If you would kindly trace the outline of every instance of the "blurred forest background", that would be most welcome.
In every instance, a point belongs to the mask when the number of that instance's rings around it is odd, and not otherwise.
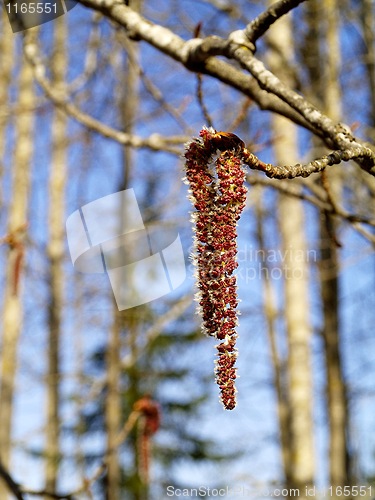
[[[226,38],[270,7],[266,1],[224,0],[130,0],[124,11],[124,26],[95,0],[85,0],[64,16],[39,27],[13,34],[3,9],[0,42],[0,257],[1,263],[0,498],[37,498],[153,500],[167,497],[167,488],[235,488],[256,498],[269,497],[276,488],[297,489],[303,499],[306,487],[365,485],[367,498],[375,495],[375,339],[372,328],[375,323],[375,179],[353,162],[339,164],[304,179],[272,180],[253,170],[248,172],[248,202],[239,224],[238,292],[240,297],[238,406],[234,411],[223,411],[214,379],[215,340],[202,335],[195,310],[190,211],[183,166],[184,144],[205,125],[237,134],[261,160],[281,165],[308,162],[329,151],[320,133],[284,105],[270,105],[266,93],[238,62],[215,58],[233,69],[226,81],[196,65],[187,70],[174,54],[172,37],[162,51],[146,34],[124,29],[130,10],[186,40],[213,35]],[[258,41],[256,55],[281,81],[311,102],[334,122],[344,122],[361,141],[375,142],[375,12],[373,0],[307,0],[275,22]],[[125,311],[118,311],[107,276],[75,272],[69,255],[65,227],[67,217],[88,202],[133,187],[146,224],[163,224],[181,234],[188,273],[184,284],[166,297]],[[335,488],[332,497],[343,495]]]

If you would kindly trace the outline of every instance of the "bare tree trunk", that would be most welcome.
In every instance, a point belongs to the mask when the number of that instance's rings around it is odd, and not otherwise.
[[[56,492],[60,453],[60,419],[59,412],[60,396],[59,389],[61,373],[60,368],[59,352],[61,329],[61,321],[63,302],[63,270],[62,266],[64,253],[64,223],[65,207],[66,157],[67,140],[66,135],[66,116],[56,109],[52,125],[52,154],[51,159],[50,182],[49,241],[47,250],[49,259],[49,288],[50,286],[48,357],[47,400],[46,455],[46,491]],[[55,88],[63,87],[67,62],[65,43],[67,33],[65,17],[60,17],[55,22],[54,26],[55,30],[54,51],[52,58],[52,76]]]
[[[335,486],[340,486],[348,484],[349,460],[347,449],[347,435],[348,423],[347,392],[342,372],[339,335],[340,329],[338,296],[339,292],[339,264],[336,239],[337,225],[334,217],[325,213],[320,220],[320,272],[321,294],[324,321],[322,333],[325,346],[325,359],[327,378],[327,400],[330,438],[329,443],[329,453],[330,485]],[[315,94],[315,100],[334,121],[341,121],[341,94],[339,84],[339,70],[341,58],[337,20],[339,4],[334,0],[328,0],[322,4],[314,0],[306,5],[307,9],[306,16],[309,26],[310,33],[316,35],[316,25],[321,27],[321,32],[316,36],[310,36],[307,50],[320,55],[316,60],[307,61],[311,79],[312,90]],[[341,173],[333,169],[324,173],[322,178],[324,186],[327,190],[327,195],[333,203],[335,199],[341,199]],[[327,41],[325,54],[319,53],[319,43],[323,40]],[[325,154],[320,146],[313,154]]]
[[[371,108],[370,123],[372,128],[373,128],[371,136],[373,139],[375,136],[375,19],[374,4],[372,0],[363,0],[360,2],[362,9],[361,15],[363,36],[366,48],[365,60],[365,64],[368,76],[369,88],[371,99]]]
[[[285,280],[285,312],[288,341],[288,358],[290,419],[290,442],[291,448],[290,479],[293,487],[302,488],[313,484],[315,467],[314,454],[312,404],[313,399],[310,345],[312,334],[308,316],[310,307],[308,299],[308,263],[303,259],[299,260],[298,256],[307,256],[304,229],[304,217],[302,204],[299,200],[280,195],[279,200],[279,221],[286,275]],[[275,118],[273,125],[278,132],[282,129],[288,136],[288,140],[284,135],[283,144],[275,147],[277,161],[282,164],[293,155],[293,143],[296,140],[294,126]]]
[[[291,456],[290,468],[292,485],[299,488],[313,484],[315,467],[314,460],[313,426],[312,409],[312,382],[310,346],[312,332],[308,317],[310,308],[308,298],[308,263],[304,260],[299,261],[298,255],[307,256],[304,229],[304,217],[302,203],[296,199],[291,199],[281,195],[279,199],[279,221],[283,252],[286,257],[284,261],[287,274],[285,278],[285,312],[288,340],[289,404],[290,404]],[[293,155],[292,143],[296,138],[289,123],[275,118],[273,125],[277,131],[282,130],[288,135],[288,139],[284,136],[283,144],[275,147],[277,161],[282,164]]]
[[[0,115],[0,179],[3,173],[3,166],[2,168],[5,146],[6,128],[9,118],[7,111],[8,109],[8,98],[9,88],[11,81],[11,77],[14,64],[14,37],[10,27],[7,15],[4,8],[2,9],[1,18],[1,26],[2,34],[0,38],[0,79],[1,83],[0,88],[0,104],[2,111]]]
[[[347,422],[347,395],[342,373],[339,339],[338,286],[338,265],[337,251],[327,232],[327,224],[331,225],[331,231],[335,231],[330,217],[326,221],[326,227],[321,232],[322,242],[320,266],[321,282],[321,293],[324,317],[323,336],[325,345],[327,380],[327,387],[328,409],[330,436],[329,447],[330,480],[330,484],[334,486],[348,485],[349,466],[346,442]]]
[[[30,178],[30,165],[33,149],[34,113],[32,109],[35,101],[32,73],[28,64],[23,61],[20,74],[18,104],[20,112],[16,115],[15,124],[15,132],[16,142],[14,147],[12,201],[9,212],[8,233],[6,240],[9,248],[6,258],[6,268],[5,289],[2,320],[3,332],[1,362],[0,415],[0,458],[5,468],[9,470],[11,451],[11,443],[13,408],[15,393],[15,385],[17,358],[17,350],[22,327],[22,280],[23,264],[26,242],[28,205]],[[7,495],[4,483],[0,482],[0,498],[6,499]]]
[[[120,386],[119,384],[121,372],[121,343],[120,339],[121,327],[121,320],[118,311],[114,311],[114,321],[110,335],[106,358],[107,366],[107,394],[105,411],[108,455],[106,485],[106,500],[120,500],[120,470],[118,458],[118,451],[116,447],[117,437],[120,429],[121,421],[121,409]]]
[[[125,45],[128,53],[126,85],[126,91],[123,95],[123,102],[121,107],[124,129],[128,134],[133,132],[138,109],[139,83],[139,45],[127,40]],[[134,498],[137,500],[147,500],[149,495],[148,475],[143,474],[142,465],[142,458],[140,454],[139,442],[138,437],[133,441],[134,451],[134,468],[136,472],[136,480],[134,488]],[[138,353],[137,338],[139,331],[139,317],[131,309],[123,318],[123,326],[127,332],[128,341],[127,345],[131,359],[138,359]],[[128,187],[131,179],[134,161],[134,151],[130,147],[125,147],[123,159],[124,161],[124,186]],[[138,370],[133,370],[129,373],[130,389],[134,395],[136,401],[139,397],[139,383],[140,379]],[[141,0],[132,0],[132,8],[140,13],[142,1]],[[135,275],[134,279],[138,279]],[[139,432],[139,426],[137,428]]]
[[[340,486],[348,484],[349,464],[349,456],[347,450],[347,435],[348,423],[347,392],[342,371],[339,334],[340,330],[339,305],[338,299],[339,291],[339,262],[335,240],[337,227],[335,219],[327,214],[321,221],[321,259],[320,263],[321,279],[321,291],[324,317],[323,334],[326,356],[327,384],[327,391],[330,437],[329,459],[330,465],[330,484],[334,486]],[[339,84],[339,70],[341,57],[337,21],[339,5],[336,0],[327,0],[323,7],[327,30],[326,36],[327,44],[327,53],[326,68],[327,80],[324,86],[324,108],[327,114],[336,121],[341,120],[341,94]],[[341,177],[339,171],[326,172],[326,178],[330,195],[333,201],[341,198]]]
[[[107,355],[108,385],[108,393],[106,405],[107,450],[112,450],[108,464],[106,495],[106,500],[118,500],[122,497],[120,485],[121,477],[117,450],[113,449],[120,428],[122,415],[119,383],[121,375],[121,332],[127,322],[125,317],[132,312],[119,313],[115,304],[114,307],[114,322],[109,343]],[[138,47],[120,34],[127,53],[126,68],[120,66],[124,76],[119,75],[122,92],[120,103],[120,110],[123,129],[126,133],[132,133],[137,110],[138,80]],[[123,152],[123,177],[120,190],[128,190],[131,176],[133,153],[129,147],[124,147]],[[133,3],[132,8],[139,10],[139,5]],[[127,332],[130,337],[132,332]]]
[[[290,426],[290,416],[288,394],[286,383],[286,370],[285,363],[280,358],[277,347],[275,325],[275,321],[277,317],[277,306],[275,298],[275,292],[272,285],[272,281],[268,277],[271,271],[269,268],[267,259],[261,264],[266,267],[269,272],[263,279],[263,295],[264,311],[266,319],[268,336],[270,347],[271,356],[274,372],[274,385],[276,390],[277,404],[277,410],[279,423],[280,441],[283,467],[286,485],[292,485],[291,458],[291,452],[289,440],[291,431]],[[266,243],[263,230],[264,219],[261,200],[260,198],[256,203],[257,225],[257,236],[260,249],[267,251]]]
[[[279,223],[283,256],[285,296],[285,312],[288,346],[288,389],[290,432],[290,464],[286,471],[290,478],[289,488],[299,488],[301,499],[304,495],[305,487],[313,486],[315,469],[313,430],[312,403],[313,399],[310,345],[312,333],[309,321],[308,278],[309,265],[306,259],[306,241],[303,205],[300,200],[280,195],[278,208],[279,214]],[[293,53],[293,40],[291,34],[290,18],[285,17],[276,23],[269,35],[271,43],[277,50],[272,51],[269,61],[274,71],[291,84],[290,77],[285,69],[286,62],[291,61]],[[276,140],[274,146],[276,162],[281,165],[294,163],[298,159],[296,127],[282,117],[274,116],[272,120],[272,126]]]

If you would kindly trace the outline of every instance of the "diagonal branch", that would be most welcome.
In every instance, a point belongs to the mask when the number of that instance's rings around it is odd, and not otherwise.
[[[233,46],[232,57],[235,59],[254,76],[262,88],[271,93],[277,96],[306,119],[313,127],[329,135],[329,137],[336,136],[340,131],[335,123],[321,112],[301,95],[291,89],[286,85],[275,75],[265,67],[264,63],[258,59],[241,43],[239,32],[234,32],[231,37],[235,43]],[[232,37],[235,33],[236,38]]]
[[[117,436],[114,444],[112,448],[107,451],[101,462],[95,470],[90,478],[84,480],[82,485],[74,492],[74,495],[78,495],[84,492],[88,492],[93,484],[95,483],[104,472],[108,465],[108,461],[110,457],[126,439],[134,427],[138,419],[141,414],[141,412],[134,409],[131,412]]]
[[[230,86],[255,101],[261,109],[278,113],[309,130],[315,131],[305,119],[276,96],[261,89],[257,81],[234,66],[212,56],[212,54],[225,55],[228,45],[228,41],[215,36],[204,39],[193,38],[187,42],[167,28],[153,23],[146,19],[119,0],[78,0],[81,4],[88,8],[98,11],[124,28],[128,37],[135,40],[142,40],[181,64],[192,72],[208,75]]]
[[[24,500],[24,497],[22,492],[19,486],[13,479],[0,461],[0,478],[2,478],[7,485],[9,491],[13,493],[13,494],[17,500]]]
[[[131,146],[137,148],[147,148],[156,151],[166,151],[178,155],[182,152],[180,148],[173,145],[180,145],[187,141],[187,137],[183,136],[176,136],[164,137],[158,134],[153,134],[149,137],[145,139],[135,135],[126,133],[107,125],[82,111],[74,104],[70,102],[67,94],[59,89],[54,88],[46,76],[46,69],[41,59],[38,48],[37,42],[33,33],[25,32],[24,39],[24,53],[33,70],[33,76],[50,100],[60,109],[66,114],[74,119],[86,127],[98,133],[123,145]]]
[[[270,6],[266,11],[261,14],[247,25],[245,29],[245,33],[247,37],[249,42],[254,44],[270,27],[273,24],[280,18],[306,0],[280,0]]]
[[[359,223],[375,227],[375,220],[365,216],[351,213],[342,208],[335,202],[335,206],[319,197],[307,194],[302,191],[302,184],[298,185],[291,184],[286,180],[281,180],[278,182],[274,182],[258,175],[253,175],[248,174],[246,180],[250,186],[260,185],[260,186],[272,188],[287,195],[307,202],[319,209],[341,218],[350,224]]]

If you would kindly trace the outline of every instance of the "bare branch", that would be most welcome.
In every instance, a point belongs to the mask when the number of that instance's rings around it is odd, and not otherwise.
[[[375,176],[375,153],[367,147],[356,141],[348,126],[340,123],[336,124],[305,99],[305,98],[288,87],[271,72],[264,65],[261,61],[254,57],[248,47],[241,43],[241,36],[242,32],[233,32],[232,38],[238,46],[232,52],[233,57],[241,63],[257,80],[262,88],[274,94],[303,116],[309,124],[316,128],[316,132],[330,147],[334,147],[344,150],[356,149],[357,153],[353,156],[364,170]]]
[[[0,463],[0,478],[2,478],[7,485],[9,491],[13,493],[13,494],[17,500],[24,500],[24,497],[22,492],[19,486],[12,478],[1,462]]]
[[[357,228],[357,223],[366,224],[375,228],[375,220],[358,214],[352,214],[340,207],[336,202],[334,206],[319,197],[310,195],[302,192],[301,188],[303,187],[301,184],[297,185],[292,184],[285,180],[281,180],[277,182],[274,182],[258,175],[249,175],[245,178],[250,185],[254,186],[258,185],[275,189],[289,196],[291,196],[307,202],[315,206],[319,209],[330,214],[339,216],[344,220],[352,224]]]
[[[254,186],[260,186],[272,188],[282,193],[307,202],[313,205],[322,210],[328,210],[331,208],[330,205],[320,198],[303,193],[301,184],[290,183],[286,180],[280,180],[276,182],[263,177],[264,176],[248,174],[246,178],[249,185]]]
[[[280,0],[273,4],[264,12],[255,19],[249,23],[245,29],[245,33],[250,43],[256,44],[255,43],[270,27],[273,24],[280,18],[306,0]],[[255,44],[254,47],[255,50]]]
[[[360,145],[353,145],[352,147],[343,151],[338,150],[331,153],[304,165],[299,163],[291,166],[275,166],[271,164],[266,164],[259,159],[245,148],[242,152],[242,158],[245,164],[252,169],[261,171],[265,173],[267,177],[281,179],[292,179],[296,177],[307,177],[314,173],[323,171],[326,167],[341,163],[343,161],[347,161],[355,159],[360,159],[375,158],[375,154],[369,149]],[[375,166],[370,173],[375,174]]]
[[[145,338],[144,345],[148,345],[158,337],[166,326],[174,321],[181,316],[192,303],[193,299],[192,295],[189,293],[185,295],[177,302],[163,315],[155,320],[150,328],[147,329],[144,335]],[[142,354],[142,350],[138,349],[138,354],[129,356],[128,354],[121,359],[121,364],[123,368],[129,370],[137,361],[138,357]]]
[[[136,61],[130,48],[130,42],[124,35],[121,40],[121,42],[126,47],[127,51],[127,55],[129,62],[132,67],[133,71],[137,71],[147,92],[148,92],[155,101],[159,103],[160,107],[164,109],[166,113],[170,115],[183,130],[187,130],[188,125],[176,108],[172,105],[164,98],[162,93],[159,89],[146,74],[145,72],[139,64],[139,61]]]
[[[93,15],[92,25],[87,44],[87,49],[85,57],[84,66],[83,72],[74,79],[69,85],[68,89],[69,93],[74,93],[85,86],[87,82],[91,79],[94,73],[97,68],[97,53],[101,43],[99,28],[99,23],[102,17],[100,13],[94,12]]]
[[[14,495],[17,500],[25,500],[24,494],[35,496],[44,497],[60,500],[75,500],[75,497],[71,494],[59,494],[47,491],[48,490],[34,490],[22,487],[14,481],[9,473],[0,461],[0,477],[4,480],[7,485],[10,492]]]
[[[201,73],[197,73],[197,97],[200,108],[203,116],[207,125],[209,126],[213,126],[213,122],[208,110],[207,106],[205,104],[203,94],[203,79]]]
[[[187,141],[189,137],[181,136],[172,136],[166,138],[158,134],[153,134],[149,137],[145,139],[135,135],[126,133],[109,126],[83,112],[69,101],[69,97],[64,91],[56,90],[46,77],[46,71],[39,54],[37,43],[33,35],[26,31],[24,41],[24,51],[26,59],[30,63],[33,70],[33,76],[42,88],[49,99],[60,109],[66,114],[90,129],[100,134],[121,144],[131,146],[137,148],[147,148],[156,151],[166,151],[177,155],[181,154],[181,149],[172,145],[181,145]]]
[[[226,55],[228,41],[215,36],[204,39],[193,38],[187,42],[167,28],[155,24],[145,19],[138,13],[134,11],[123,2],[118,0],[78,0],[82,5],[101,12],[108,18],[116,22],[125,29],[129,38],[145,41],[157,49],[180,63],[193,72],[197,72],[211,76],[239,91],[256,102],[261,109],[275,112],[310,130],[314,131],[307,121],[277,97],[261,89],[256,81],[240,70],[227,63],[212,56],[214,54]]]
[[[137,421],[141,413],[139,411],[133,410],[130,414],[128,418],[125,422],[121,430],[117,436],[114,445],[111,449],[108,449],[102,461],[96,469],[92,475],[90,479],[86,479],[83,483],[82,486],[75,491],[74,494],[77,495],[81,493],[89,491],[91,485],[95,483],[107,468],[108,461],[111,454],[115,452],[118,448],[125,440],[133,428]]]
[[[361,226],[360,227],[359,223],[354,223],[353,226],[355,230],[359,233],[366,239],[372,243],[375,249],[375,236],[374,234],[367,231]]]
[[[51,492],[47,490],[35,490],[24,488],[22,488],[23,493],[24,493],[31,496],[35,496],[43,498],[47,498],[57,500],[75,500],[76,498],[74,495],[70,494],[60,494]]]

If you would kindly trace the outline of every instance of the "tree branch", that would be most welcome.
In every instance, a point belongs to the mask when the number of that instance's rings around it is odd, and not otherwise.
[[[250,185],[254,186],[258,185],[275,189],[285,194],[309,203],[323,211],[340,217],[344,220],[351,224],[356,223],[366,224],[375,228],[375,220],[364,216],[350,213],[339,206],[335,202],[335,206],[316,196],[312,196],[301,191],[302,184],[296,186],[285,180],[282,180],[278,182],[274,182],[258,175],[249,175],[245,178]]]
[[[314,173],[323,171],[326,167],[341,163],[343,161],[348,161],[354,159],[363,159],[375,157],[374,153],[370,150],[360,145],[356,146],[353,146],[343,151],[338,150],[304,165],[299,163],[291,166],[275,166],[271,164],[266,164],[259,159],[245,148],[242,152],[242,158],[245,164],[249,166],[251,169],[263,171],[267,176],[267,177],[281,179],[292,179],[296,177],[307,177]],[[373,175],[375,175],[375,166],[373,169]]]
[[[54,88],[45,75],[46,75],[46,69],[42,62],[39,52],[37,42],[35,39],[34,34],[26,31],[24,35],[24,53],[33,70],[33,76],[50,100],[60,109],[66,114],[74,119],[89,129],[98,133],[123,145],[131,146],[137,148],[147,148],[156,151],[164,151],[179,155],[181,151],[180,147],[174,147],[175,144],[181,145],[187,141],[189,137],[183,136],[176,136],[164,137],[158,134],[153,134],[149,137],[145,139],[135,135],[126,133],[109,126],[83,112],[71,102],[65,92]]]
[[[4,482],[7,484],[9,491],[13,493],[13,494],[17,500],[25,500],[22,492],[19,486],[12,478],[1,462],[0,463],[0,477],[3,478]]]
[[[47,491],[48,490],[34,490],[25,488],[16,483],[12,478],[1,462],[0,463],[0,477],[4,480],[7,485],[10,492],[14,495],[17,500],[25,500],[24,494],[35,496],[45,497],[54,499],[59,500],[75,500],[75,497],[71,494],[59,494]]]
[[[340,123],[336,124],[329,118],[310,103],[301,95],[291,89],[265,67],[263,63],[255,57],[247,45],[247,40],[243,31],[236,31],[231,34],[229,38],[233,41],[229,51],[232,57],[235,59],[255,77],[262,88],[277,96],[302,116],[311,126],[315,128],[315,134],[321,137],[328,146],[342,150],[350,150],[356,147],[357,153],[355,159],[362,169],[374,176],[375,176],[375,153],[369,148],[357,141],[354,137],[349,127]]]
[[[51,492],[47,490],[35,490],[24,488],[22,488],[23,493],[24,493],[31,496],[36,496],[44,498],[49,498],[55,500],[75,500],[76,498],[74,495],[70,494],[60,494]]]
[[[95,483],[107,468],[109,458],[111,454],[115,452],[118,448],[125,440],[133,428],[141,414],[139,411],[133,410],[130,414],[128,418],[125,422],[122,428],[118,434],[115,442],[112,449],[108,449],[102,461],[98,466],[92,475],[90,479],[85,480],[80,488],[79,488],[73,493],[76,495],[80,494],[89,490],[91,485]]]
[[[280,18],[306,0],[280,0],[273,4],[264,12],[248,24],[244,31],[247,37],[249,42],[254,44],[254,52],[255,50],[255,43],[270,27],[273,24]]]
[[[241,92],[257,103],[262,110],[268,110],[280,114],[309,130],[314,131],[307,121],[277,97],[261,89],[255,80],[232,65],[213,57],[212,54],[226,55],[229,42],[218,37],[210,37],[203,39],[194,38],[186,41],[168,29],[150,22],[119,0],[78,0],[81,4],[88,8],[98,11],[124,28],[129,38],[136,40],[143,40],[181,64],[192,72],[205,74],[218,80]]]

